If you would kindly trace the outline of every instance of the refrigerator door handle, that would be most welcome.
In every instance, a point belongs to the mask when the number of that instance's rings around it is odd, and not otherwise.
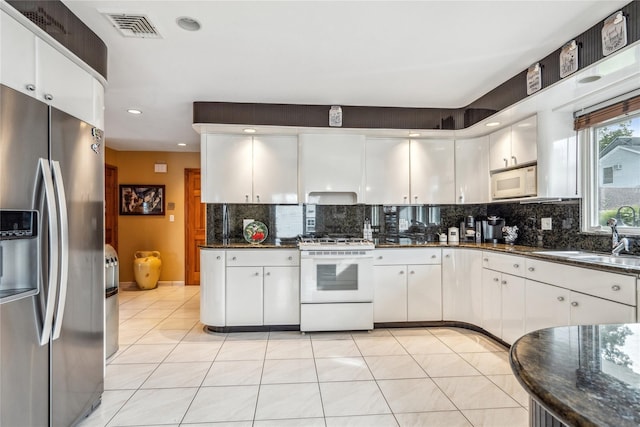
[[[58,208],[60,231],[60,250],[59,254],[60,270],[60,287],[52,339],[55,340],[59,338],[61,332],[65,308],[68,285],[69,243],[69,233],[68,214],[62,172],[58,161],[52,161],[53,179],[57,195]]]
[[[38,164],[33,199],[34,209],[38,209],[40,197],[42,193],[40,189],[40,181],[44,189],[44,196],[48,213],[49,245],[50,256],[48,276],[49,281],[46,298],[45,311],[42,322],[42,328],[40,332],[40,346],[48,345],[51,335],[55,305],[55,299],[57,295],[59,274],[58,276],[59,268],[58,243],[59,235],[57,211],[55,203],[55,199],[54,186],[48,159],[40,158]]]

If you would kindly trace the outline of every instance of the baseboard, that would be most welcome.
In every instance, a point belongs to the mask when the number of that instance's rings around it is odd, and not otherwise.
[[[139,289],[135,281],[127,282],[121,281],[119,284],[120,289],[126,291],[130,291],[139,290]],[[158,286],[166,287],[167,286],[185,286],[185,281],[159,281]]]

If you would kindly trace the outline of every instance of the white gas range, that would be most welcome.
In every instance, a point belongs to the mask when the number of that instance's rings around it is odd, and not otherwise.
[[[372,269],[374,244],[370,241],[357,238],[304,238],[299,242],[300,256],[300,265],[301,331],[369,330],[373,329],[373,273]]]

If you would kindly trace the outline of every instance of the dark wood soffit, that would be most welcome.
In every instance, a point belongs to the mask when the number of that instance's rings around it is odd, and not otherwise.
[[[107,47],[101,39],[60,1],[42,1],[6,0],[10,5],[81,59],[107,80],[107,58],[108,54]]]
[[[406,108],[388,107],[342,106],[344,128],[432,129],[461,129],[469,127],[502,110],[526,98],[526,69],[465,107],[457,109],[435,108]],[[216,102],[193,102],[193,123],[290,126],[299,127],[328,127],[328,117],[329,105],[274,104]],[[602,59],[601,31],[605,16],[598,23],[575,38],[580,47],[579,52],[580,70]],[[627,19],[628,46],[640,39],[640,0],[635,0],[621,8]],[[542,68],[542,78],[543,88],[549,87],[561,80],[559,76],[559,48],[539,61]]]

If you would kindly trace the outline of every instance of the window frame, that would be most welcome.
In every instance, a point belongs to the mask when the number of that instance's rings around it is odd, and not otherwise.
[[[633,113],[625,114],[578,130],[578,138],[579,144],[583,146],[582,175],[583,193],[581,211],[582,232],[601,235],[611,235],[611,227],[599,225],[599,196],[600,180],[602,172],[599,163],[599,153],[598,140],[596,134],[596,128],[614,125],[619,122],[626,121],[630,119],[636,119],[640,120],[640,111],[634,111]],[[631,227],[625,226],[617,228],[621,235],[640,236],[640,227]]]

